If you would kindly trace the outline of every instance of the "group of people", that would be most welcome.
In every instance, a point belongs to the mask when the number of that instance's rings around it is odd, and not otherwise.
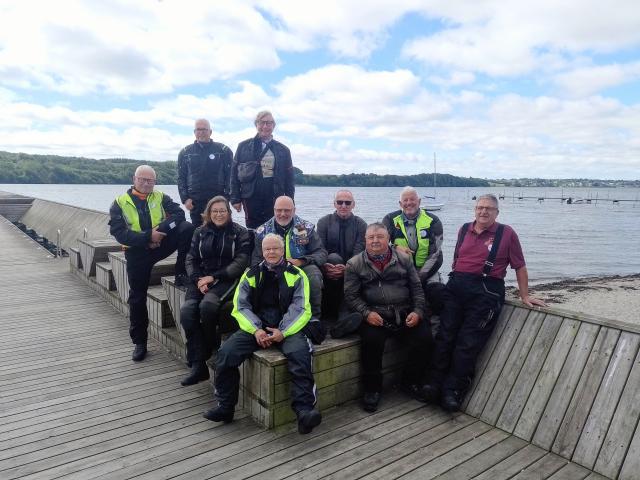
[[[337,190],[334,199],[334,212],[322,217],[316,225],[296,213],[294,178],[289,148],[273,139],[275,123],[272,113],[264,111],[255,116],[256,136],[239,144],[234,156],[227,146],[211,140],[211,126],[205,118],[195,121],[195,141],[180,151],[178,159],[178,191],[192,222],[187,222],[182,208],[167,195],[155,189],[155,171],[145,164],[136,169],[131,189],[116,199],[110,208],[110,233],[124,246],[129,284],[130,336],[135,346],[131,359],[142,362],[147,353],[148,317],[146,295],[153,265],[177,250],[176,284],[187,289],[180,316],[186,339],[187,361],[191,369],[181,385],[191,385],[210,378],[207,361],[214,360],[216,407],[204,412],[205,419],[232,422],[239,389],[239,365],[258,349],[276,346],[286,356],[291,379],[291,405],[297,416],[299,433],[310,433],[321,421],[312,369],[313,345],[324,341],[327,323],[334,339],[359,332],[361,340],[364,410],[372,412],[378,408],[382,390],[382,360],[387,338],[395,337],[405,346],[407,357],[401,379],[401,388],[419,401],[438,403],[448,411],[458,411],[471,382],[477,358],[493,330],[504,301],[504,279],[508,265],[515,269],[520,296],[526,306],[545,305],[541,300],[529,296],[527,272],[520,243],[514,229],[496,222],[499,201],[492,195],[479,196],[475,208],[475,220],[460,227],[449,282],[442,283],[439,271],[442,264],[443,225],[438,218],[420,206],[420,197],[413,187],[405,187],[400,194],[398,210],[369,225],[353,213],[356,202],[350,190]],[[221,344],[217,326],[224,304],[232,303],[231,314],[239,328]],[[246,228],[232,221],[232,208],[244,212]]]

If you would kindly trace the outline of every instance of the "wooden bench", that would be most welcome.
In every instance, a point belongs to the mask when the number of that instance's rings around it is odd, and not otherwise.
[[[78,239],[78,248],[82,262],[82,269],[85,275],[89,277],[92,277],[96,276],[96,263],[108,261],[108,252],[114,252],[121,251],[122,247],[118,242],[113,239]]]
[[[495,331],[478,362],[476,378],[464,405],[465,412],[537,446],[610,478],[640,478],[640,431],[637,427],[640,419],[640,327],[560,310],[546,309],[533,310],[510,302],[504,308]]]
[[[111,263],[107,261],[105,262],[96,262],[95,266],[96,270],[96,282],[101,286],[108,291],[116,291],[115,279],[113,275]]]

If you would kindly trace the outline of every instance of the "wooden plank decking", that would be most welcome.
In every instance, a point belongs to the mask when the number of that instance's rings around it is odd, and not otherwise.
[[[205,383],[185,388],[178,384],[186,369],[156,344],[150,342],[150,356],[142,363],[132,363],[127,320],[69,272],[68,262],[55,259],[0,216],[0,324],[3,333],[0,344],[0,479],[103,479],[310,478],[446,478],[450,479],[487,478],[494,480],[512,478],[603,478],[588,470],[466,414],[452,416],[393,392],[386,393],[378,413],[366,414],[355,402],[324,412],[324,422],[310,435],[300,436],[292,423],[277,430],[263,430],[240,412],[232,424],[214,424],[203,419],[200,413],[212,404],[211,386]],[[479,415],[491,415],[486,404],[504,405],[508,394],[479,384],[472,403]],[[568,350],[561,341],[552,345],[533,343],[521,346],[538,354],[524,364],[530,374],[556,366],[538,364],[548,350]],[[548,339],[559,330],[568,343],[576,333],[573,323],[553,321],[540,329]],[[527,325],[517,322],[501,335],[502,340],[518,345],[518,332]],[[621,404],[637,410],[636,388],[623,391]],[[499,420],[513,429],[517,416],[504,409]],[[631,340],[612,352],[623,357],[637,345]],[[616,433],[630,430],[618,416],[619,408],[615,413]],[[607,435],[604,448],[617,454]],[[518,398],[518,408],[533,408]],[[496,361],[488,356],[483,369]],[[628,360],[620,368],[630,369]],[[601,344],[614,346],[612,339]],[[596,396],[596,403],[606,400]]]

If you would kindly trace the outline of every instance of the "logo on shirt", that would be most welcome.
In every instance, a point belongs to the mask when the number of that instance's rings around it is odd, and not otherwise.
[[[214,154],[210,154],[209,157],[209,158],[213,160],[214,158],[215,160],[215,156]]]
[[[492,237],[490,238],[484,242],[485,246],[487,247],[488,251],[491,251],[492,247],[493,247],[494,237]]]

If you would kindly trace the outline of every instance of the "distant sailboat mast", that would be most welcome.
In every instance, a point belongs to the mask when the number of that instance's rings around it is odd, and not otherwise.
[[[437,195],[436,164],[436,154],[434,151],[433,156],[434,167],[433,170],[433,186],[434,188],[433,197],[427,196],[423,198],[427,199],[425,207],[426,211],[436,211],[442,209],[445,203],[439,203],[437,200]],[[429,198],[433,200],[432,202],[429,202]]]

